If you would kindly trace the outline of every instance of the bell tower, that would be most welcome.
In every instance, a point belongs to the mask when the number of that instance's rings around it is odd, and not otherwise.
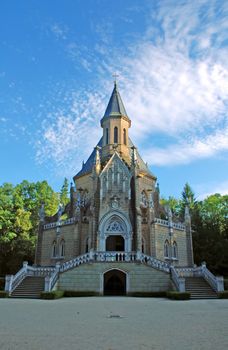
[[[101,120],[101,126],[103,129],[102,157],[102,161],[108,159],[116,150],[125,161],[130,165],[130,155],[128,141],[128,130],[131,125],[131,121],[128,117],[120,95],[118,89],[116,80],[114,82],[114,88],[107,107],[103,117]]]

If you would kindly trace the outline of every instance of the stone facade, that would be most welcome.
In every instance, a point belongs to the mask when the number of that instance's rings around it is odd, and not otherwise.
[[[91,251],[103,252],[108,251],[137,252],[177,266],[193,266],[193,259],[190,216],[187,209],[184,222],[176,222],[172,216],[172,211],[163,209],[159,202],[159,190],[156,178],[142,159],[129,137],[129,130],[131,122],[127,115],[115,82],[115,84],[109,103],[101,122],[104,133],[85,164],[83,163],[82,168],[74,177],[74,184],[71,188],[70,195],[70,203],[64,208],[60,207],[58,213],[50,218],[41,217],[36,253],[36,264],[40,266],[55,266],[57,261],[61,264]],[[155,270],[142,264],[118,262],[113,268],[125,270],[127,275],[126,289],[133,291],[143,291],[168,289],[169,279],[167,273]],[[106,269],[110,269],[110,263],[101,262],[78,267],[61,274],[59,280],[59,288],[86,290],[92,289],[101,292],[101,285],[102,275]],[[63,214],[68,217],[65,221],[61,220]]]

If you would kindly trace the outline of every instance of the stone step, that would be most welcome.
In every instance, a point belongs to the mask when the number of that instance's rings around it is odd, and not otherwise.
[[[188,277],[185,279],[186,291],[187,293],[188,291],[191,295],[191,299],[214,299],[218,298],[217,294],[211,287],[203,277]]]
[[[13,298],[40,298],[40,294],[44,289],[44,284],[45,280],[44,277],[40,277],[28,276],[18,285],[12,293],[11,296]]]

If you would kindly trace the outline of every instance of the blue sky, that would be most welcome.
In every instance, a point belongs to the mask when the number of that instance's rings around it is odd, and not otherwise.
[[[125,107],[132,122],[130,136],[152,171],[158,178],[162,196],[179,196],[185,183],[189,182],[199,199],[216,192],[228,193],[228,120],[227,116],[228,94],[228,1],[222,0],[154,1],[138,0],[42,0],[2,0],[0,18],[0,156],[1,160],[0,183],[7,182],[17,183],[25,179],[32,181],[47,180],[55,190],[59,190],[65,176],[70,180],[81,167],[82,161],[86,160],[102,133],[99,122],[103,115],[113,87],[113,72],[119,73],[119,88]]]

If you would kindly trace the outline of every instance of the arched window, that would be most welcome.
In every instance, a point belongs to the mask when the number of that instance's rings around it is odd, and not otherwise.
[[[125,146],[127,143],[126,133],[126,129],[124,127],[123,132],[123,140]]]
[[[64,257],[65,255],[65,242],[63,238],[60,243],[60,257]]]
[[[173,245],[173,258],[177,259],[178,257],[178,253],[177,244],[174,240]]]
[[[52,257],[56,257],[57,255],[57,245],[56,241],[53,241],[52,246]]]
[[[89,238],[87,238],[85,244],[85,253],[88,253],[89,251]]]
[[[164,256],[165,258],[169,258],[169,243],[167,239],[164,244]]]
[[[116,126],[114,129],[114,143],[118,143],[118,129]]]
[[[145,241],[142,237],[142,253],[145,253]]]
[[[109,130],[110,129],[106,128],[106,145],[109,144]]]

